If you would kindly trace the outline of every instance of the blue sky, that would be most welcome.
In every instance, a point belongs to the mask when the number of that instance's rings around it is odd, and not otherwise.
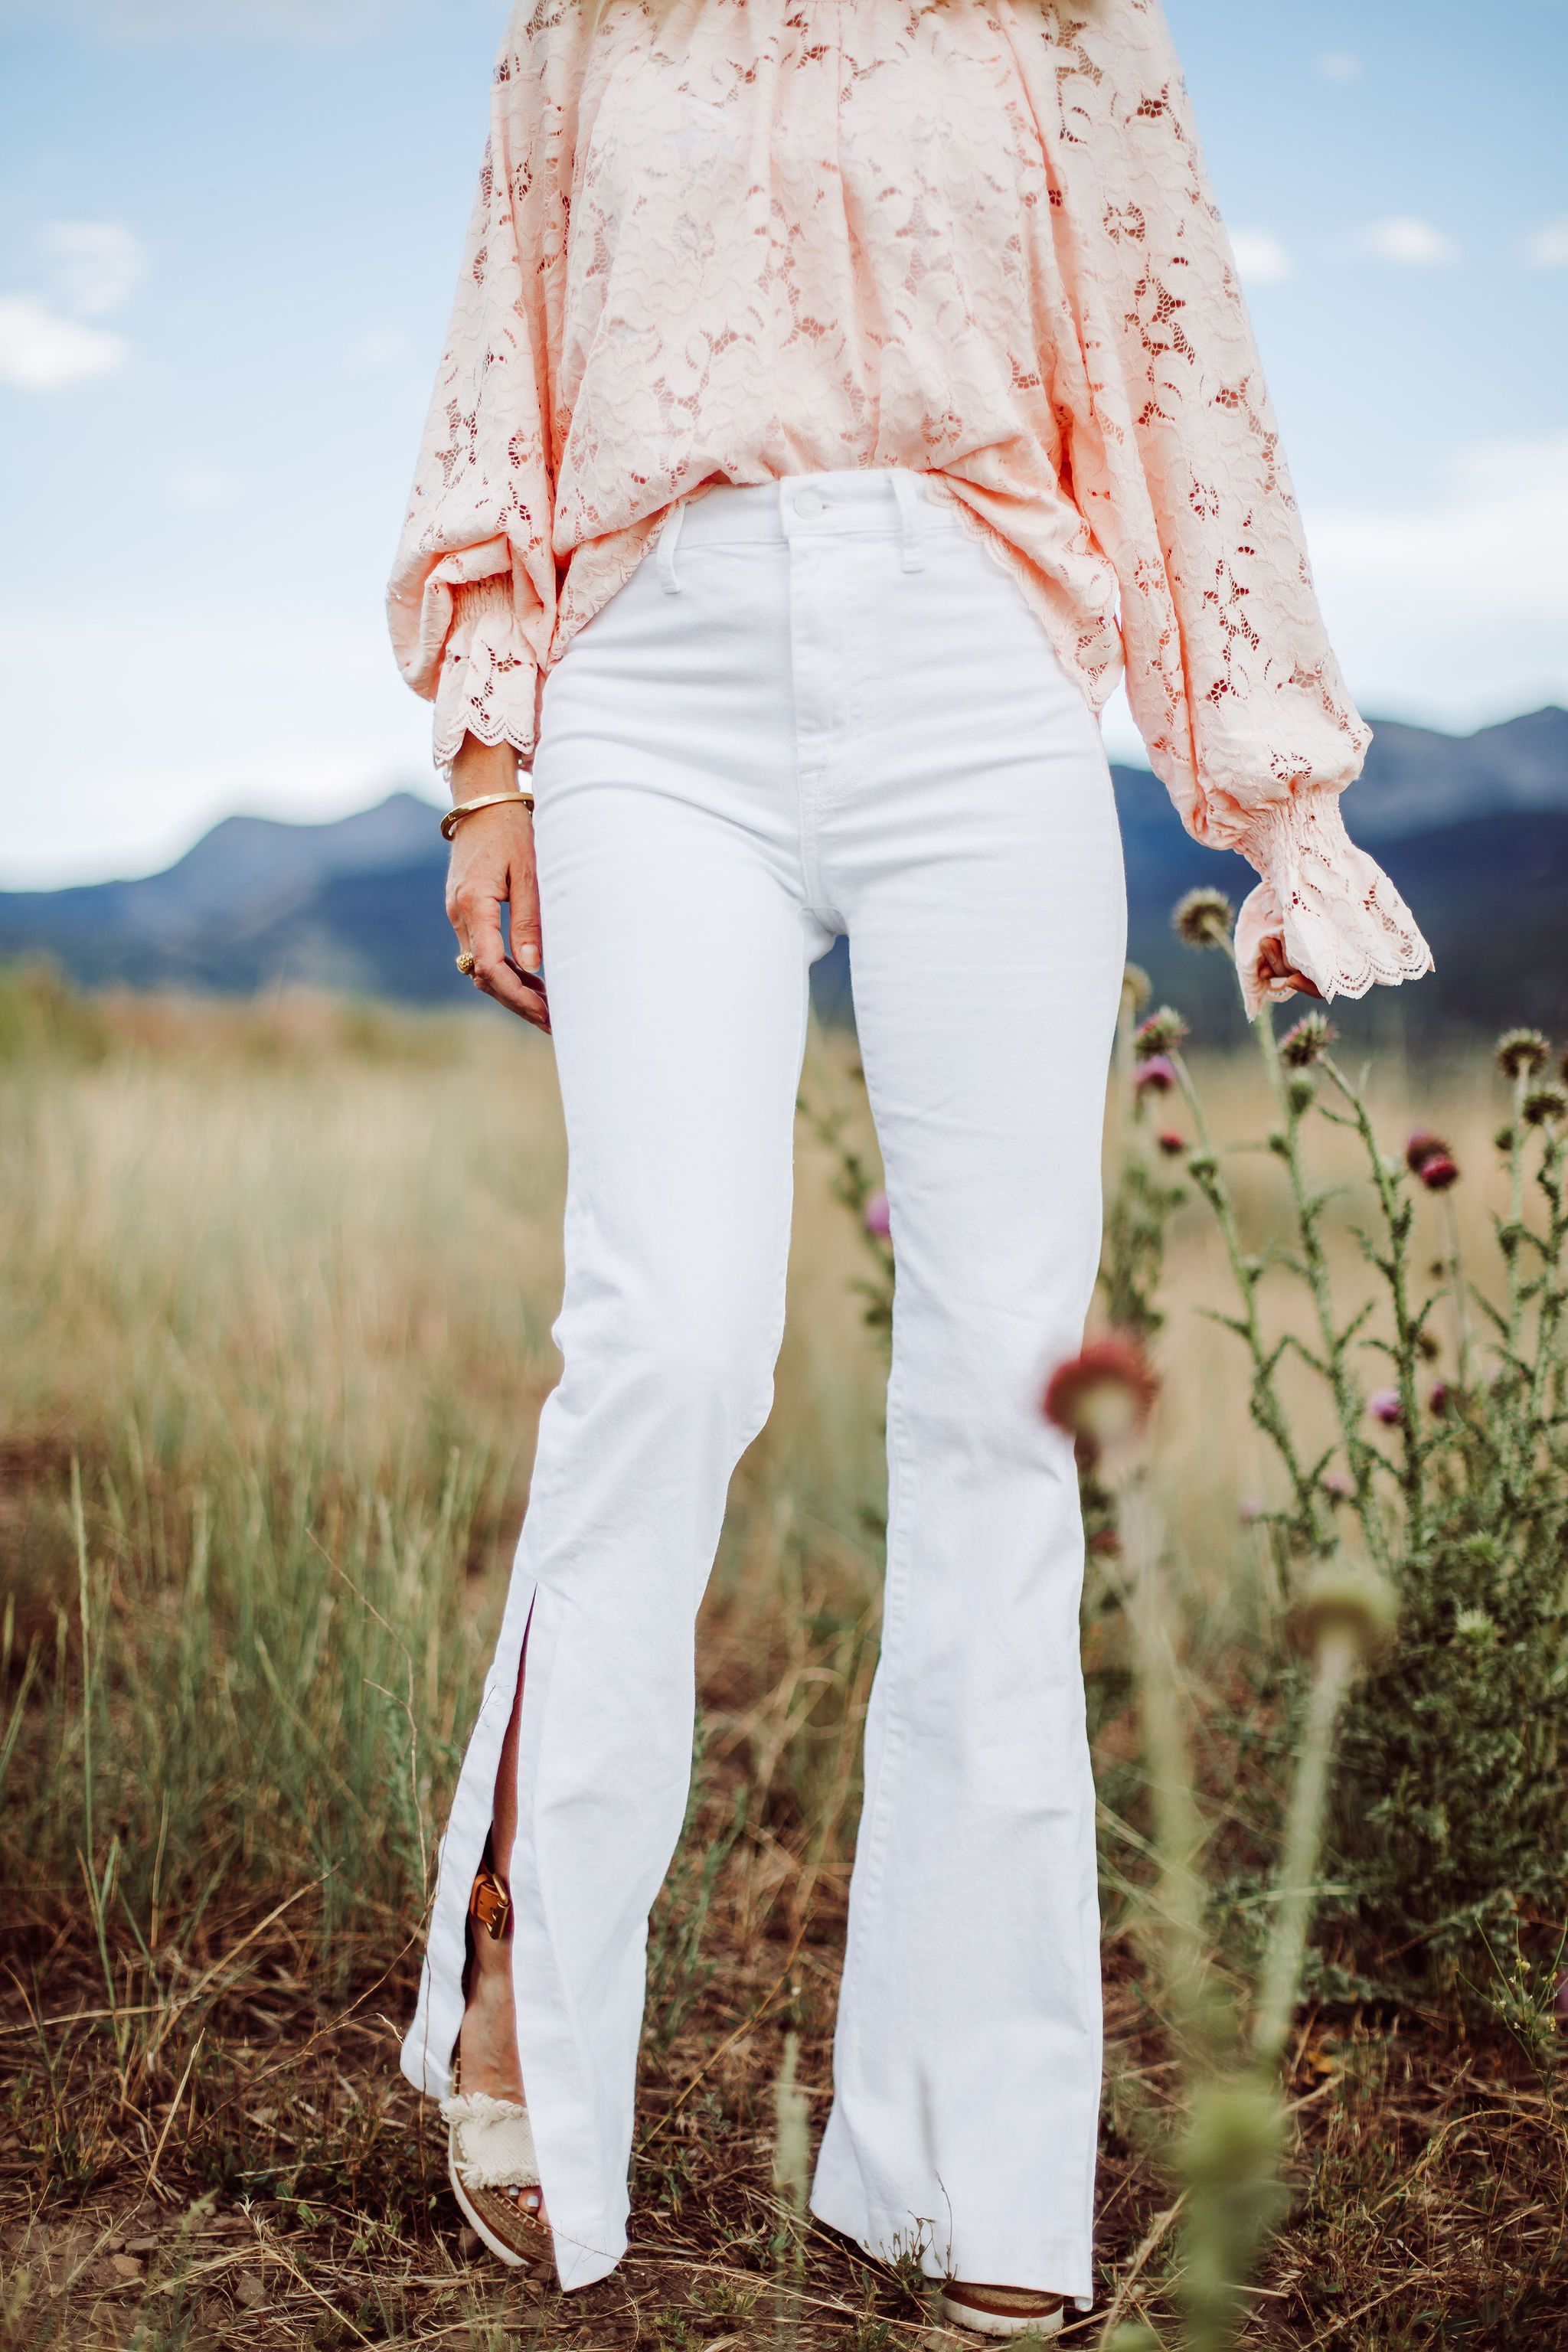
[[[25,887],[156,868],[230,808],[334,816],[405,781],[434,794],[424,708],[400,685],[383,640],[380,604],[471,196],[501,0],[0,0],[0,885]],[[1223,207],[1237,242],[1338,650],[1363,709],[1461,729],[1568,696],[1568,0],[1284,5],[1284,0],[1168,0]],[[1112,748],[1131,748],[1124,717],[1111,713]]]

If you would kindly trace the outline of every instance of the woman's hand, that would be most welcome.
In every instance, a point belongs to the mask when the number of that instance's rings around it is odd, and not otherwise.
[[[1286,957],[1283,938],[1279,935],[1268,935],[1260,940],[1257,962],[1257,975],[1259,984],[1287,982],[1293,991],[1321,1000],[1321,992],[1313,982],[1290,965]]]
[[[538,971],[541,962],[541,933],[531,813],[519,801],[515,806],[501,804],[478,811],[457,825],[452,842],[445,908],[462,950],[474,955],[473,985],[547,1034],[551,1024],[545,994],[521,982],[506,962],[500,909],[510,907],[510,955],[526,971]],[[516,757],[509,745],[487,746],[468,735],[453,763],[453,798],[458,802],[516,789]]]

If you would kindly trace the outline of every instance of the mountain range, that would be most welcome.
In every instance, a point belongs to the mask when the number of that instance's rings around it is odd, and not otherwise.
[[[430,802],[409,791],[395,791],[377,806],[334,823],[309,825],[241,815],[222,821],[167,871],[146,877],[41,892],[0,893],[0,959],[46,955],[79,984],[244,992],[290,982],[426,1003],[472,1001],[456,966],[441,899],[446,855]],[[1415,1045],[1526,1020],[1562,1034],[1568,1025],[1568,711],[1551,707],[1459,738],[1394,722],[1377,723],[1364,773],[1344,796],[1349,831],[1384,864],[1416,913],[1437,960],[1432,978],[1335,1014],[1352,1033],[1384,1034],[1391,1023]],[[1112,768],[1129,876],[1130,954],[1148,970],[1158,996],[1180,1003],[1203,1035],[1240,1034],[1237,991],[1219,957],[1192,955],[1169,930],[1171,906],[1197,883],[1221,886],[1239,901],[1254,879],[1244,861],[1203,848],[1184,832],[1161,785],[1145,771]],[[847,1013],[848,967],[843,941],[816,970],[818,1008],[830,1019]]]

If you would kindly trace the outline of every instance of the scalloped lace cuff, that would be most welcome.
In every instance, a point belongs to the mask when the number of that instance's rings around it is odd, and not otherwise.
[[[468,732],[489,745],[507,741],[525,759],[535,743],[537,665],[517,625],[510,577],[500,576],[453,587],[452,620],[436,687],[434,755],[437,766],[447,772]]]
[[[1316,983],[1326,1000],[1341,994],[1359,999],[1375,983],[1395,984],[1433,969],[1432,954],[1401,895],[1373,858],[1352,843],[1345,831],[1337,792],[1321,789],[1265,808],[1243,847],[1262,878],[1242,907],[1235,933],[1237,967],[1247,1017],[1254,1017],[1267,996],[1279,1002],[1293,992],[1282,983],[1259,982],[1257,973],[1258,945],[1270,933],[1282,935],[1289,961]]]

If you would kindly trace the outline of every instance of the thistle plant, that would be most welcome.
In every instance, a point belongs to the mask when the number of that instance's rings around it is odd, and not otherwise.
[[[774,2085],[774,2133],[772,2173],[782,2224],[774,2242],[776,2269],[775,2345],[784,2352],[797,2342],[805,2255],[805,2242],[810,2177],[810,2137],[809,2100],[797,2083],[799,2036],[793,2030],[786,2034],[781,2067]]]
[[[1321,1966],[1327,1989],[1418,1984],[1471,2000],[1497,1976],[1488,1958],[1499,1936],[1554,1946],[1568,1903],[1568,1193],[1563,1176],[1568,1097],[1540,1032],[1509,1031],[1496,1057],[1511,1098],[1496,1142],[1507,1167],[1509,1210],[1492,1222],[1501,1278],[1492,1291],[1461,1269],[1452,1200],[1465,1174],[1445,1138],[1423,1127],[1393,1150],[1379,1139],[1364,1087],[1342,1066],[1333,1022],[1314,1008],[1279,1034],[1268,1005],[1251,1026],[1273,1108],[1265,1148],[1281,1176],[1279,1228],[1261,1249],[1251,1249],[1174,1009],[1143,1016],[1122,1064],[1123,1167],[1112,1200],[1143,1204],[1145,1223],[1111,1213],[1101,1287],[1108,1309],[1144,1336],[1159,1328],[1158,1281],[1172,1198],[1150,1190],[1144,1127],[1151,1087],[1137,1073],[1157,1060],[1192,1133],[1184,1172],[1215,1220],[1233,1284],[1231,1305],[1211,1311],[1245,1350],[1250,1414],[1279,1465],[1279,1497],[1253,1516],[1271,1544],[1286,1595],[1301,1603],[1326,1568],[1352,1551],[1394,1597],[1402,1637],[1346,1700],[1330,1832],[1340,1939],[1354,1966]],[[1364,1279],[1355,1283],[1331,1256],[1325,1229],[1342,1188],[1317,1175],[1313,1143],[1328,1126],[1355,1141],[1369,1209],[1354,1235]],[[1188,942],[1232,954],[1228,908],[1216,892],[1184,899],[1174,923]],[[1308,1439],[1284,1370],[1291,1360],[1309,1372],[1331,1408],[1327,1442]],[[1300,1675],[1281,1666],[1258,1693],[1289,1748]],[[1276,1317],[1281,1276],[1306,1297],[1305,1334]],[[1429,1265],[1419,1244],[1424,1211],[1441,1223],[1443,1254]],[[1453,1369],[1432,1381],[1447,1336]]]
[[[1169,1600],[1163,1533],[1150,1486],[1145,1433],[1159,1385],[1140,1345],[1124,1336],[1093,1342],[1053,1374],[1043,1401],[1047,1418],[1074,1437],[1081,1467],[1092,1467],[1114,1496],[1121,1535],[1159,1878],[1151,1901],[1149,1935],[1184,2095],[1185,2116],[1168,2153],[1185,2213],[1177,2292],[1184,2312],[1184,2352],[1227,2352],[1245,2324],[1245,2286],[1259,2253],[1289,2202],[1280,2172],[1288,2126],[1279,2072],[1301,1982],[1337,1733],[1353,1678],[1391,1630],[1396,1604],[1384,1580],[1344,1558],[1320,1566],[1306,1582],[1297,1626],[1310,1663],[1309,1690],[1268,1916],[1269,1921],[1250,2021],[1212,1956],[1204,1861],[1205,1832],[1188,1750],[1179,1654]],[[1120,2352],[1156,2339],[1126,2328],[1114,2340]]]

